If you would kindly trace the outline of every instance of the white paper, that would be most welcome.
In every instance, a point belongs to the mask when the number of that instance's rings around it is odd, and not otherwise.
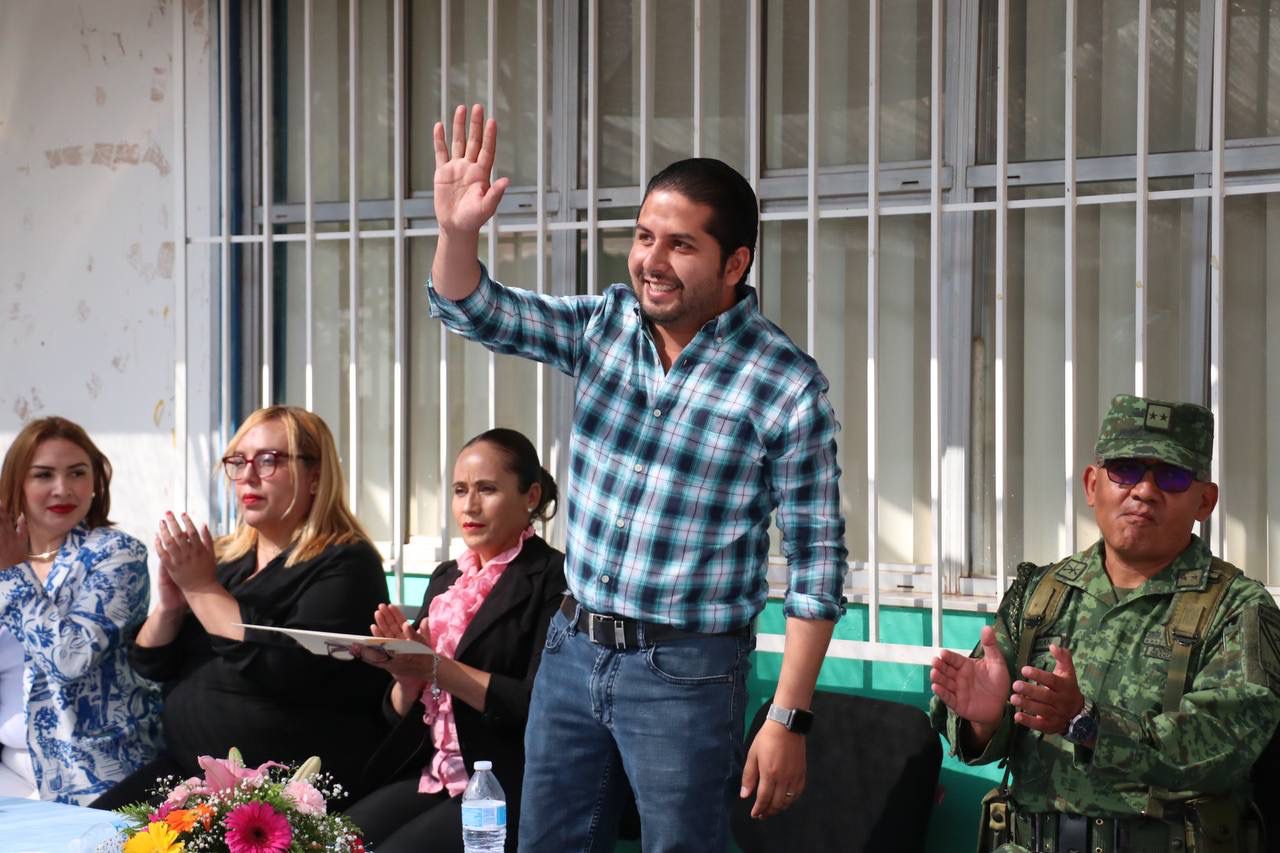
[[[258,625],[235,623],[240,627],[251,629],[281,633],[293,639],[313,654],[331,656],[334,651],[348,649],[353,645],[379,648],[392,653],[403,654],[434,654],[434,650],[424,644],[409,640],[336,633]]]

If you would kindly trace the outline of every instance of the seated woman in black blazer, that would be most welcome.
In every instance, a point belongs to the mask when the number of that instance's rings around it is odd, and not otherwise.
[[[540,464],[534,447],[520,432],[495,428],[468,441],[456,460],[452,485],[452,511],[468,549],[455,561],[443,562],[432,575],[416,625],[405,620],[398,607],[379,605],[371,634],[419,641],[431,646],[439,656],[401,655],[379,665],[396,677],[385,709],[397,725],[370,762],[366,781],[384,785],[345,812],[363,831],[366,844],[380,853],[462,851],[460,800],[475,760],[490,760],[507,797],[507,850],[515,851],[524,760],[523,735],[534,680],[549,621],[566,589],[562,555],[534,533],[533,522],[551,518],[558,491],[552,477]]]
[[[134,636],[128,656],[135,672],[162,684],[164,748],[160,755],[91,804],[98,808],[114,808],[148,798],[159,776],[203,776],[196,759],[201,755],[224,756],[236,746],[249,766],[267,761],[298,762],[319,754],[323,768],[349,789],[357,785],[369,754],[387,733],[380,707],[389,679],[384,673],[350,662],[313,655],[279,634],[240,627],[249,624],[362,634],[369,612],[389,600],[380,556],[344,501],[343,474],[332,434],[321,417],[294,406],[275,406],[252,413],[232,438],[222,461],[240,507],[236,530],[214,542],[206,526],[200,532],[186,515],[163,518],[155,542],[159,563],[156,606]]]

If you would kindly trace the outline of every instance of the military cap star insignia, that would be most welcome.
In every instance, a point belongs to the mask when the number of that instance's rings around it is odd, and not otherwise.
[[[1145,426],[1149,429],[1154,429],[1166,431],[1170,428],[1171,408],[1168,406],[1156,404],[1148,404],[1145,421]]]

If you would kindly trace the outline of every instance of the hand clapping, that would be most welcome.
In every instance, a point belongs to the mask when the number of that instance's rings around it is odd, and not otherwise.
[[[211,583],[216,583],[216,562],[212,537],[206,524],[199,533],[190,519],[184,512],[181,523],[170,511],[162,520],[154,543],[162,571],[174,582],[180,594],[184,595]],[[162,581],[159,592],[164,603],[164,598],[170,590],[166,590]],[[174,604],[172,599],[167,603]]]

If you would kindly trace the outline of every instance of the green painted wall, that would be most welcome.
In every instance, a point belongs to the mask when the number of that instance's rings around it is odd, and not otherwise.
[[[999,781],[999,770],[993,765],[980,768],[968,768],[951,757],[943,740],[944,756],[940,779],[944,794],[942,802],[936,805],[930,819],[927,848],[932,853],[969,853],[975,846],[979,799]],[[903,703],[926,711],[931,697],[926,667],[910,664],[889,664],[827,658],[819,674],[818,689],[868,696]],[[880,640],[891,644],[933,645],[929,610],[884,606],[880,608]],[[756,652],[748,682],[748,723],[758,707],[773,695],[783,655],[778,653]],[[944,611],[943,634],[949,647],[968,647],[977,643],[980,628],[991,622],[989,615],[957,611]],[[836,625],[835,638],[852,640],[867,640],[867,608],[863,605],[849,605],[845,617]],[[759,633],[784,633],[785,622],[781,602],[770,601],[758,621]],[[426,578],[406,578],[406,600],[416,605],[425,593]],[[616,847],[617,853],[640,853],[639,843],[623,842]]]

